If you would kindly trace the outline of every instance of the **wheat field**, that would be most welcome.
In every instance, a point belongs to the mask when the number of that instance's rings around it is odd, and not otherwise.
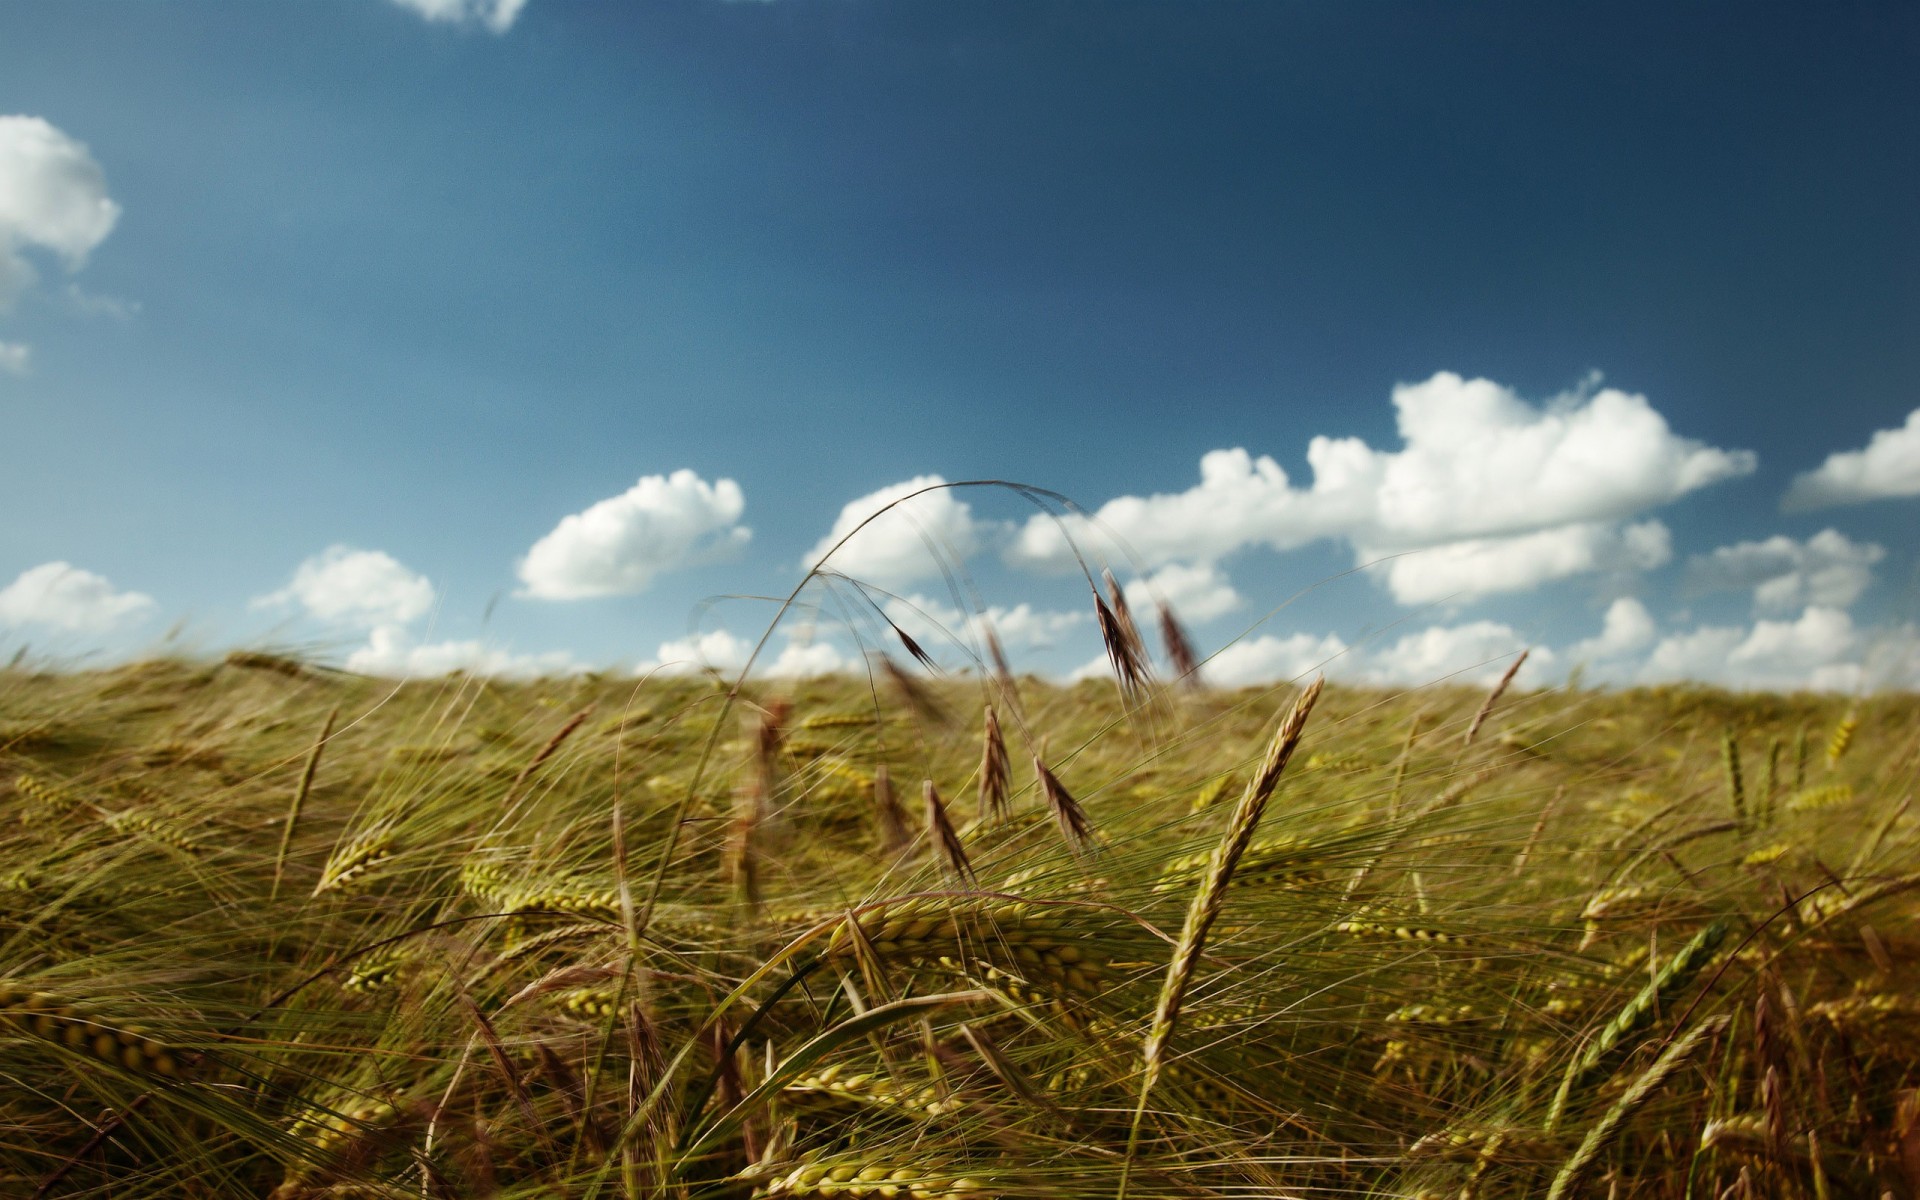
[[[886,665],[871,677],[788,681],[582,677],[511,682],[456,676],[401,685],[249,653],[90,671],[0,673],[0,1194],[105,1197],[879,1197],[885,1200],[1309,1197],[1913,1198],[1920,1195],[1920,815],[1920,701],[1665,690],[1543,690],[1187,689],[1141,675],[1067,687],[994,673],[930,675]]]

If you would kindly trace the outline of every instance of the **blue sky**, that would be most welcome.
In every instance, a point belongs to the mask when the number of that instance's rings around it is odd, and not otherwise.
[[[1410,682],[1491,671],[1532,644],[1531,680],[1704,678],[1750,687],[1913,685],[1920,453],[1919,12],[1910,5],[1475,5],[863,0],[365,0],[141,4],[16,0],[0,14],[0,638],[71,661],[241,644],[306,646],[366,670],[625,668],[698,655],[729,666],[772,614],[764,602],[709,597],[787,593],[828,531],[914,480],[1014,479],[1066,494],[1102,520],[1068,527],[1147,606],[1171,598],[1225,683],[1285,677],[1328,659],[1349,677]],[[966,569],[958,592],[910,527],[870,526],[834,562],[966,637],[965,608],[987,607],[1020,663],[1065,676],[1099,651],[1066,543],[1016,495],[971,489],[921,497],[918,520]],[[860,600],[842,584],[770,647],[795,672],[856,662]]]

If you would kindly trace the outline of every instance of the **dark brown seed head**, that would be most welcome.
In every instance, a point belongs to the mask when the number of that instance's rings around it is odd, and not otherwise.
[[[954,877],[962,883],[972,883],[975,877],[961,841],[949,818],[932,779],[923,781],[923,796],[925,803],[928,834],[943,863]]]

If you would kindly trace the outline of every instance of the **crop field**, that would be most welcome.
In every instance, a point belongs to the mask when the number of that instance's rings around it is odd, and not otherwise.
[[[873,677],[744,683],[712,678],[380,681],[258,653],[83,672],[0,671],[0,1195],[116,1197],[877,1197],[886,1200],[1203,1200],[1210,1197],[1874,1198],[1920,1195],[1920,699],[1648,690],[1370,690],[1333,683],[1235,691],[877,669]]]

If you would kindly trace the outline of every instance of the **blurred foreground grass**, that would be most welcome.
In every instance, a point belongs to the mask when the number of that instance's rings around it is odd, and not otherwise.
[[[1132,1141],[1147,1034],[1190,903],[1293,690],[1156,691],[1127,706],[1111,684],[833,679],[729,688],[705,680],[374,681],[246,654],[224,663],[154,662],[92,673],[0,672],[0,1194],[81,1196],[1008,1197],[1867,1197],[1920,1195],[1919,699],[1737,696],[1702,689],[1508,694],[1469,743],[1479,691],[1328,689],[1229,883]],[[992,704],[1010,752],[1008,813],[981,799],[983,714]],[[1090,835],[1071,840],[1035,783],[1037,755],[1084,812]],[[939,853],[923,781],[930,781],[959,846]]]

